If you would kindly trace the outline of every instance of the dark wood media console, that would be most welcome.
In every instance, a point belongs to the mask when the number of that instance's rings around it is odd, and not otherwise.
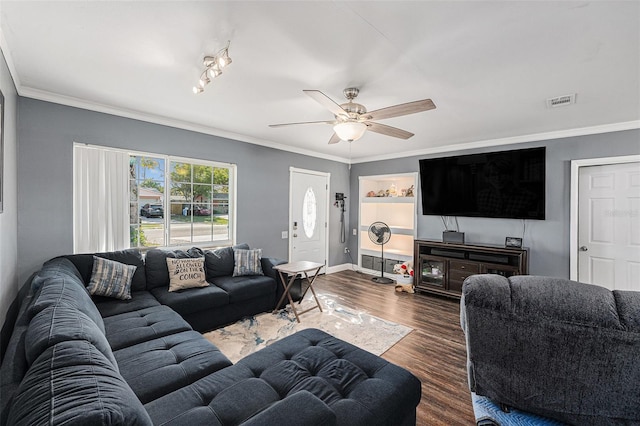
[[[425,240],[415,240],[414,253],[415,286],[417,291],[432,293],[456,298],[460,298],[462,289],[462,283],[469,275],[490,273],[507,276],[528,274],[528,249],[523,249],[484,245],[449,243]]]

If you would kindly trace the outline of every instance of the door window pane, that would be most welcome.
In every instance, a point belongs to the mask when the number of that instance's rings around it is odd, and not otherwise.
[[[317,214],[317,204],[315,194],[312,188],[308,187],[303,200],[303,227],[305,234],[307,238],[311,238],[314,234],[316,226]]]

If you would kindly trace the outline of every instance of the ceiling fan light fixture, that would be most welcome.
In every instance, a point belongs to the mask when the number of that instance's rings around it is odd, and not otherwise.
[[[338,136],[341,140],[350,142],[355,141],[361,138],[364,134],[367,128],[366,124],[361,122],[353,121],[347,121],[336,124],[333,129]]]

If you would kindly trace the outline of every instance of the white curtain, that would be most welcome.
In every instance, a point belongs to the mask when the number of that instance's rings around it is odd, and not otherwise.
[[[128,187],[129,165],[129,154],[125,152],[83,145],[74,145],[74,219],[74,253],[85,253],[110,251],[128,248],[130,243],[129,230],[129,191]]]

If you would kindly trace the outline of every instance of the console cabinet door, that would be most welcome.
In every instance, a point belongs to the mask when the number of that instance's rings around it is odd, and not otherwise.
[[[456,260],[449,260],[449,269],[448,290],[452,291],[461,292],[463,283],[466,278],[471,275],[480,273],[480,265],[476,262],[472,262]]]
[[[420,259],[418,287],[435,288],[445,290],[446,288],[446,260],[441,259],[434,257],[426,256],[422,255]]]

